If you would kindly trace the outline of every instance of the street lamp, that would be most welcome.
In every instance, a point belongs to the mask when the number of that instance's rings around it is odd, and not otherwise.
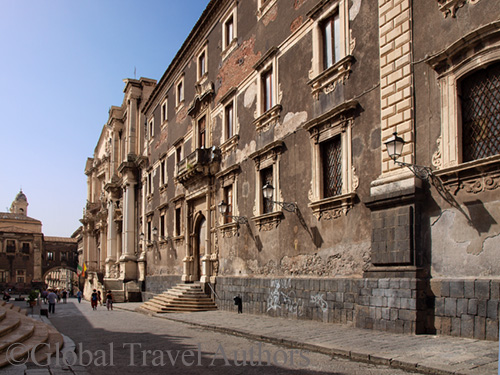
[[[385,143],[389,157],[397,164],[401,166],[407,167],[416,177],[422,180],[428,181],[433,176],[433,172],[429,167],[412,164],[399,161],[397,159],[401,156],[403,148],[406,143],[403,138],[399,137],[395,131],[392,136]]]
[[[298,208],[297,204],[293,202],[285,202],[273,201],[272,199],[274,191],[274,187],[269,183],[266,183],[263,187],[262,189],[264,198],[270,200],[272,203],[277,204],[282,207],[285,211],[290,212],[297,212]]]
[[[231,218],[236,222],[239,224],[248,224],[248,220],[246,217],[240,216],[227,215],[226,213],[228,208],[228,204],[224,202],[224,200],[223,199],[219,205],[218,204],[219,211],[222,215],[226,217]]]

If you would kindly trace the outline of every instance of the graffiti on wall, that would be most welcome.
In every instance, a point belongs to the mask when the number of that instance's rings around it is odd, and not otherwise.
[[[270,294],[267,299],[267,311],[281,309],[290,313],[299,316],[303,315],[303,301],[296,297],[295,291],[291,287],[291,279],[275,279],[271,281],[271,290]]]
[[[321,308],[324,313],[328,310],[328,304],[324,299],[324,295],[320,293],[319,293],[315,295],[311,295],[311,300],[310,298],[311,303],[313,303],[317,306]]]

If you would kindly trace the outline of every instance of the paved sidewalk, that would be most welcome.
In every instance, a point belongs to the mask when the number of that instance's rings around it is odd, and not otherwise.
[[[342,325],[300,320],[295,320],[223,311],[218,310],[209,312],[154,314],[153,316],[203,327],[225,333],[280,345],[348,358],[353,360],[385,365],[428,374],[498,375],[498,342],[451,337],[426,335],[402,335],[354,328]],[[134,311],[142,303],[116,303],[114,308]]]

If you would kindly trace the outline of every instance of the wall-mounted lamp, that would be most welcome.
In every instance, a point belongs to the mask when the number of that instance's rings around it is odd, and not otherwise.
[[[222,215],[226,217],[231,218],[236,222],[239,224],[244,224],[244,225],[248,224],[248,220],[246,217],[240,216],[227,215],[226,213],[228,208],[228,204],[223,201],[220,201],[222,202],[218,205],[219,211]]]
[[[395,131],[392,136],[384,143],[386,145],[388,154],[393,161],[397,164],[406,167],[411,170],[414,175],[418,178],[427,181],[433,176],[433,172],[429,167],[406,163],[396,160],[401,156],[403,148],[406,143],[403,138],[399,137]],[[432,178],[431,181],[432,184]]]
[[[270,184],[266,183],[267,184],[262,187],[264,199],[265,198],[271,201],[272,203],[277,204],[283,208],[281,209],[283,209],[288,212],[292,212],[296,213],[298,209],[298,207],[296,203],[292,202],[285,202],[273,201],[272,199],[274,191],[274,187]]]

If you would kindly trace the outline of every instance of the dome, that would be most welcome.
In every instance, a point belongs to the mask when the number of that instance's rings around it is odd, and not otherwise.
[[[27,202],[27,198],[25,194],[21,190],[17,195],[15,199],[15,201],[22,201]]]

